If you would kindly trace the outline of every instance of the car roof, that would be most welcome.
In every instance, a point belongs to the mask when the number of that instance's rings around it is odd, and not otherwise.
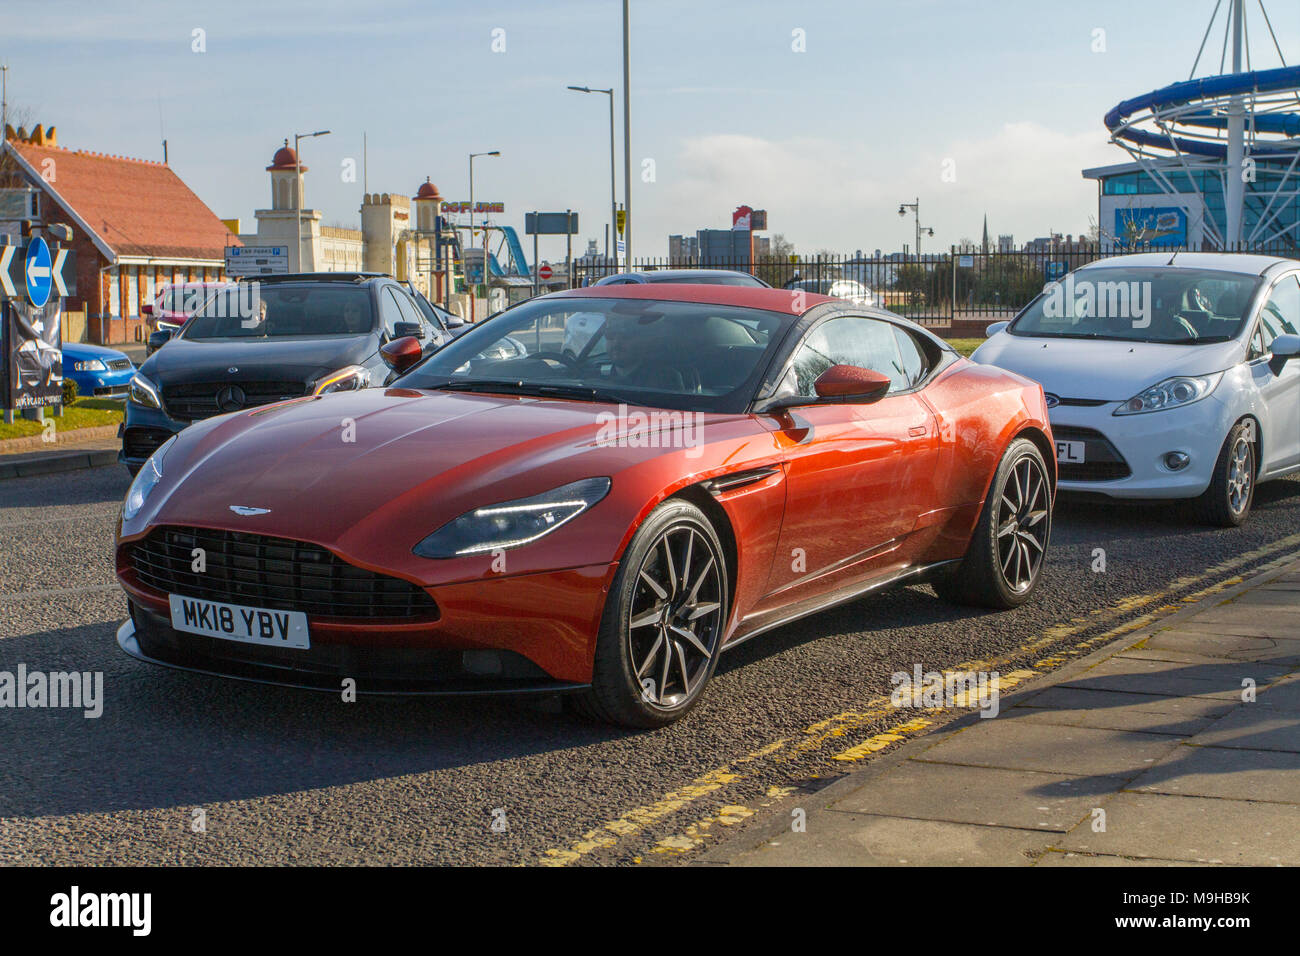
[[[789,291],[756,286],[730,286],[710,284],[661,284],[629,283],[566,290],[550,294],[541,298],[637,299],[684,302],[741,307],[773,312],[791,316],[801,315],[824,303],[844,303],[840,299],[813,293],[802,293],[798,298]],[[795,304],[800,299],[801,308],[796,309]]]
[[[1259,276],[1281,265],[1300,265],[1294,260],[1273,256],[1231,253],[1197,252],[1149,252],[1110,257],[1094,261],[1083,266],[1078,271],[1122,267],[1152,267],[1214,270],[1248,275]]]

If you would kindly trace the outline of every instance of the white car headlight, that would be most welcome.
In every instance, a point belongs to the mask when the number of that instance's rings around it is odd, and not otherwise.
[[[364,367],[357,365],[352,365],[340,369],[323,376],[317,383],[312,393],[318,395],[341,391],[355,390],[369,387],[370,381],[370,372]]]
[[[129,401],[146,408],[161,409],[161,400],[156,386],[141,374],[137,373],[132,378],[129,384],[128,397]]]
[[[177,436],[172,436],[155,451],[140,469],[128,490],[123,507],[123,520],[128,521],[137,515],[162,477],[163,460],[169,447],[175,442]]]
[[[1118,415],[1140,414],[1185,406],[1206,397],[1215,390],[1224,373],[1219,372],[1205,376],[1181,376],[1169,378],[1144,390],[1122,404],[1113,414]]]
[[[91,360],[74,362],[74,370],[87,372],[98,371],[106,371],[106,366],[101,360],[93,359]]]
[[[533,542],[559,528],[601,500],[609,491],[612,482],[607,476],[580,480],[531,497],[513,500],[473,510],[444,525],[417,544],[412,551],[419,556],[429,558],[448,558],[514,548]]]

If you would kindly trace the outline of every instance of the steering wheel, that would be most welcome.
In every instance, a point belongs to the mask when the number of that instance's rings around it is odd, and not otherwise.
[[[563,367],[567,370],[576,371],[579,366],[577,359],[567,354],[560,352],[547,352],[528,355],[514,361],[519,362],[529,362],[554,363]]]

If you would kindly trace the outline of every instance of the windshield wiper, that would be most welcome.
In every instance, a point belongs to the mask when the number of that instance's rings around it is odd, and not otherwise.
[[[435,389],[453,391],[486,392],[568,398],[617,404],[624,403],[625,399],[612,393],[591,386],[538,383],[532,383],[515,380],[471,380],[469,381],[451,381],[430,387]]]

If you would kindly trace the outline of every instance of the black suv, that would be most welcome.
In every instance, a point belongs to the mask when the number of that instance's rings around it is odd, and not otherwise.
[[[142,364],[130,384],[119,459],[134,474],[161,444],[194,421],[295,397],[383,385],[389,371],[378,350],[393,339],[415,335],[428,353],[446,343],[455,334],[440,312],[416,301],[414,292],[390,276],[374,273],[314,273],[267,277],[240,282],[213,294],[177,332],[154,331],[149,343],[158,349]]]

